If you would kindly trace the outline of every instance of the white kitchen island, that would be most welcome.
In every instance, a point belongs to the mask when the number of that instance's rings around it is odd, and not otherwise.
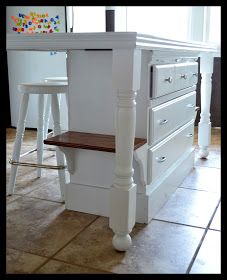
[[[136,222],[148,223],[162,206],[183,180],[194,166],[194,153],[193,142],[196,101],[196,86],[198,78],[198,60],[200,56],[201,90],[201,110],[199,126],[199,144],[201,157],[207,157],[209,153],[211,126],[210,118],[211,78],[213,70],[213,57],[217,51],[214,46],[195,42],[184,42],[165,39],[133,32],[110,32],[106,33],[77,33],[41,34],[27,35],[7,34],[7,51],[24,50],[51,51],[67,51],[67,70],[69,85],[68,97],[69,103],[68,117],[69,123],[69,132],[52,138],[46,141],[47,144],[59,146],[66,156],[70,179],[65,186],[66,208],[73,210],[110,217],[110,226],[114,232],[113,245],[117,250],[124,251],[128,249],[131,243],[131,238],[129,234]]]

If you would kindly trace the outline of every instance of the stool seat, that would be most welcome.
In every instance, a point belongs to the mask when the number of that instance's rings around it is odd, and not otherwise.
[[[68,86],[67,82],[52,81],[44,82],[26,83],[22,83],[18,85],[18,90],[22,95],[19,113],[19,117],[17,126],[16,137],[14,145],[12,158],[9,162],[12,164],[10,178],[7,192],[9,196],[12,192],[13,194],[15,185],[18,164],[19,165],[33,166],[35,165],[23,162],[19,162],[19,158],[23,156],[20,154],[22,142],[24,134],[29,98],[31,94],[38,94],[38,112],[37,143],[37,176],[41,178],[41,168],[48,168],[42,164],[43,160],[43,142],[46,135],[46,131],[48,127],[46,123],[47,118],[45,117],[44,108],[44,95],[47,95],[50,100],[50,104],[52,115],[54,127],[54,135],[57,135],[61,133],[59,103],[58,98],[58,94],[62,94],[67,95]],[[65,175],[65,172],[62,168],[65,162],[63,153],[56,146],[56,155],[59,179],[62,200],[64,201]]]
[[[23,93],[36,94],[51,94],[51,93],[55,94],[62,93],[66,93],[67,91],[68,83],[66,82],[39,82],[37,83],[23,83],[18,85],[18,88],[19,92]]]

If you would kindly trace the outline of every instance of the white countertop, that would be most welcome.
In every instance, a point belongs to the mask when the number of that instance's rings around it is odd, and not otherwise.
[[[7,34],[6,47],[7,50],[39,50],[48,51],[52,50],[61,51],[81,49],[130,49],[138,48],[136,49],[159,50],[165,50],[201,52],[209,52],[216,53],[218,50],[215,45],[192,41],[179,41],[157,37],[155,36],[142,34],[134,32],[101,32],[99,33],[68,33],[46,34]]]

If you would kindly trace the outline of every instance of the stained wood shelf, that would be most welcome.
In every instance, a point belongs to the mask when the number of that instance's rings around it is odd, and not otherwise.
[[[64,147],[77,148],[82,149],[93,150],[116,153],[115,152],[115,135],[98,134],[79,132],[71,131],[67,131],[67,132],[48,138],[44,140],[44,144],[59,146]],[[147,142],[146,139],[139,138],[135,138],[134,145],[134,150],[136,150]]]

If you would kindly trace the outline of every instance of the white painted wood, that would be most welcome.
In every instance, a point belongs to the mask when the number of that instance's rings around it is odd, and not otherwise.
[[[156,98],[158,97],[174,91],[175,81],[175,73],[174,64],[169,64],[171,65],[154,65],[152,70],[152,98]]]
[[[155,182],[145,188],[145,192],[140,192],[137,185],[137,193],[136,197],[137,201],[136,214],[136,222],[141,223],[149,223],[157,212],[164,204],[170,196],[182,182],[187,174],[192,170],[194,163],[194,149],[191,149],[191,151],[183,154],[176,162],[173,166],[172,166]],[[109,217],[110,213],[109,212],[110,187],[106,188],[95,186],[90,186],[71,183],[67,183],[65,193],[66,209],[76,211]],[[139,182],[140,178],[135,178],[135,182]],[[181,172],[178,171],[180,167]],[[120,204],[120,200],[118,204]]]
[[[153,145],[167,136],[178,128],[194,118],[194,114],[196,105],[196,92],[192,92],[182,96],[161,104],[161,105],[149,109],[149,128],[148,141],[149,145]]]
[[[162,175],[156,183],[153,183],[147,187],[146,193],[137,193],[137,203],[136,222],[141,223],[146,223],[148,224],[160,209],[166,202],[170,196],[182,182],[192,169],[194,165],[194,149],[190,149],[192,150],[188,153],[184,153],[176,162],[176,163],[169,168],[166,173]]]
[[[53,121],[54,127],[54,135],[57,135],[61,133],[60,118],[59,104],[57,95],[56,94],[51,96],[51,108]],[[65,199],[65,171],[61,169],[59,169],[58,172],[60,187],[62,200],[64,201]],[[56,153],[57,165],[64,165],[65,161],[64,160],[64,154],[60,151],[58,147],[56,147]]]
[[[210,110],[211,95],[212,85],[212,81],[211,79],[213,71],[213,56],[209,54],[202,54],[201,59],[201,65],[200,69],[201,75],[201,106],[200,121],[198,125],[198,142],[200,149],[200,156],[201,158],[205,158],[209,155],[208,146],[210,145],[211,135],[211,131]]]
[[[56,33],[41,35],[43,34],[34,34],[31,36],[27,34],[7,34],[6,46],[7,50],[54,50],[59,51],[81,49],[133,49],[135,48],[151,50],[173,50],[180,51],[178,50],[197,52],[197,51],[212,52],[218,51],[216,45],[209,44],[193,41],[180,41],[162,38],[150,35],[142,34],[134,32],[100,32],[98,33],[62,33],[54,34]]]
[[[148,174],[147,183],[149,184],[156,178],[162,175],[180,156],[182,154],[190,149],[193,143],[194,129],[194,119],[186,124],[170,135],[153,147],[148,150]]]
[[[38,116],[38,120],[37,137],[37,164],[42,164],[43,160],[43,150],[44,142],[43,144],[44,134],[44,95],[42,94],[40,94],[38,98],[38,112],[39,112]],[[41,168],[37,168],[37,177],[41,177],[42,170]]]
[[[180,90],[180,89],[195,85],[196,83],[197,85],[198,67],[198,63],[196,62],[193,62],[189,63],[180,63],[175,65],[175,90]]]
[[[114,232],[113,244],[116,250],[126,251],[131,243],[131,239],[129,235],[135,223],[136,195],[136,186],[133,182],[133,170],[132,165],[134,144],[136,117],[135,97],[136,95],[135,91],[139,89],[140,85],[141,52],[128,50],[113,50],[113,85],[118,97],[118,102],[116,110],[116,132],[115,136],[116,146],[116,159],[113,184],[110,193],[110,226]]]
[[[12,159],[14,161],[19,161],[21,149],[22,142],[23,140],[25,127],[27,111],[28,108],[29,96],[28,94],[22,94],[20,108],[19,113],[18,126],[17,124],[16,136],[14,144]],[[16,165],[11,165],[11,169],[9,183],[7,191],[8,196],[9,195],[13,194],[14,191],[16,178],[18,166]]]

